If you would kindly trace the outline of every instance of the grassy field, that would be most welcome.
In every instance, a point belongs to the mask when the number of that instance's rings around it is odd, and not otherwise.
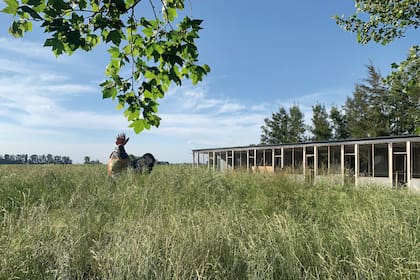
[[[0,166],[0,279],[420,279],[420,195],[405,191],[377,188],[357,188],[350,186],[312,185],[293,181],[280,175],[264,174],[224,174],[183,166],[158,166],[151,175],[143,176],[127,173],[116,182],[107,178],[104,166]]]

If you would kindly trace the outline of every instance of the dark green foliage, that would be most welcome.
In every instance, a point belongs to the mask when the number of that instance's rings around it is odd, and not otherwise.
[[[304,135],[306,128],[303,119],[303,114],[300,110],[298,106],[295,105],[290,108],[289,113],[282,107],[279,108],[279,112],[273,113],[271,119],[266,118],[264,121],[265,125],[262,126],[261,143],[266,144],[293,143],[301,142],[305,139]]]
[[[410,83],[414,80],[411,76],[404,79],[382,79],[378,71],[370,64],[368,67],[368,78],[361,84],[356,84],[355,90],[352,98],[348,98],[344,107],[348,126],[351,137],[372,137],[394,135],[415,134],[420,120],[420,105],[419,101],[420,95],[420,86]]]
[[[389,88],[390,92],[390,96],[391,118],[392,122],[391,129],[391,133],[395,135],[406,134],[420,134],[420,101],[420,51],[420,47],[416,46],[411,49],[407,59],[400,64],[394,64],[392,68],[396,69],[387,77],[385,81]]]
[[[183,78],[189,79],[196,85],[210,70],[209,65],[198,65],[198,52],[195,42],[199,37],[198,33],[201,28],[202,20],[185,17],[175,23],[177,11],[184,9],[184,0],[174,0],[156,1],[157,5],[162,5],[163,17],[159,18],[152,0],[148,2],[154,18],[148,19],[135,14],[145,7],[138,7],[141,1],[135,0],[102,1],[94,0],[85,0],[72,2],[61,0],[32,0],[28,1],[4,0],[7,6],[1,12],[13,15],[16,18],[9,29],[10,33],[16,37],[22,37],[24,33],[31,30],[33,21],[39,21],[43,30],[51,36],[45,40],[44,46],[51,48],[55,55],[70,54],[79,49],[90,51],[101,42],[107,44],[110,55],[110,61],[105,71],[108,80],[101,83],[103,98],[118,99],[118,109],[125,108],[124,115],[130,123],[130,127],[137,133],[152,126],[159,126],[160,118],[157,114],[158,110],[158,99],[163,98],[172,83],[180,86]],[[130,73],[125,77],[121,75],[125,72]]]
[[[381,77],[377,70],[372,65],[368,65],[368,78],[364,79],[364,83],[356,84],[353,94],[353,98],[347,98],[344,108],[348,122],[348,128],[352,137],[358,138],[363,137],[373,137],[390,135],[389,104],[388,100],[389,96]]]
[[[332,129],[328,120],[328,115],[326,111],[325,106],[320,104],[315,104],[317,105],[312,106],[313,113],[312,122],[313,126],[311,127],[311,131],[313,135],[312,140],[317,141],[326,140],[330,140],[332,137]]]
[[[340,109],[335,106],[333,106],[330,111],[329,117],[331,121],[332,135],[332,139],[346,139],[350,137],[350,133],[348,129],[348,121],[347,117]]]
[[[288,130],[290,118],[286,110],[282,106],[277,113],[272,113],[272,119],[264,119],[265,125],[261,127],[262,131],[261,139],[261,143],[267,144],[286,143],[288,142]]]
[[[289,132],[290,136],[290,142],[288,143],[297,143],[305,141],[306,139],[305,133],[307,128],[305,124],[304,123],[304,116],[299,107],[299,106],[295,105],[290,108],[289,113],[290,111],[290,127]]]

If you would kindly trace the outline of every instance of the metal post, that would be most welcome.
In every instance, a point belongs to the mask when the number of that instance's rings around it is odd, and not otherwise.
[[[284,167],[284,147],[281,147],[281,169],[285,168]]]
[[[328,146],[327,149],[327,173],[329,176],[331,172],[330,168],[331,170],[331,151],[330,151],[331,149],[330,148],[332,147]]]
[[[312,147],[314,148],[314,180],[315,182],[316,178],[318,171],[317,173],[318,169],[318,151],[317,146]]]
[[[249,171],[249,149],[247,149],[247,171]]]
[[[355,165],[355,186],[358,186],[359,172],[359,144],[354,144],[354,149]]]
[[[232,170],[236,169],[235,168],[234,155],[234,150],[232,150],[232,159],[231,157],[232,163]]]
[[[344,145],[340,145],[341,150],[340,159],[341,173],[342,179],[342,183],[344,186],[345,180],[345,147]]]
[[[392,143],[388,143],[388,162],[389,182],[391,187],[393,187],[393,150]]]
[[[272,148],[272,169],[274,173],[275,167],[275,148]]]
[[[406,167],[407,177],[407,187],[410,188],[411,188],[411,172],[412,168],[411,155],[411,143],[412,142],[408,141],[406,143],[406,157],[407,163]]]

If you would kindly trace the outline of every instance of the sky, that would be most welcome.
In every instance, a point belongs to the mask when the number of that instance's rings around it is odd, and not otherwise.
[[[328,110],[331,106],[342,106],[348,96],[352,96],[355,84],[360,83],[367,77],[366,65],[373,63],[385,77],[390,71],[391,63],[404,60],[411,45],[418,44],[418,35],[411,31],[405,37],[385,46],[373,43],[361,45],[356,42],[356,35],[343,30],[334,23],[333,15],[351,15],[354,11],[354,0],[267,0],[263,1],[247,0],[188,0],[185,12],[191,17],[203,19],[203,29],[197,43],[200,55],[200,63],[207,63],[212,70],[199,85],[193,86],[186,80],[181,87],[173,86],[160,102],[159,115],[162,119],[160,126],[135,135],[122,113],[116,109],[116,103],[109,99],[103,99],[99,84],[106,79],[104,71],[109,59],[105,47],[101,46],[90,52],[79,51],[70,56],[55,57],[50,49],[42,47],[46,36],[39,28],[26,34],[23,39],[14,39],[7,31],[13,19],[10,15],[0,14],[0,154],[48,154],[68,156],[76,163],[83,163],[85,155],[105,163],[115,144],[115,136],[123,131],[130,139],[126,146],[127,153],[139,156],[150,151],[159,160],[174,163],[192,162],[192,149],[250,145],[259,143],[264,118],[268,118],[281,107],[299,106],[308,125],[312,115],[311,107],[317,103],[323,104]],[[0,10],[5,5],[1,1]]]

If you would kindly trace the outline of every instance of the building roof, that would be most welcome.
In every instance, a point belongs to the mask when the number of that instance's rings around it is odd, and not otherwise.
[[[267,148],[286,147],[291,148],[295,147],[316,146],[329,146],[337,144],[363,144],[382,143],[386,143],[401,142],[410,140],[413,141],[420,142],[420,136],[412,135],[401,135],[399,136],[386,136],[366,138],[359,138],[343,139],[324,141],[317,141],[294,143],[270,144],[253,144],[246,146],[240,146],[226,147],[214,148],[194,149],[193,152],[201,152],[237,150],[262,149]]]

